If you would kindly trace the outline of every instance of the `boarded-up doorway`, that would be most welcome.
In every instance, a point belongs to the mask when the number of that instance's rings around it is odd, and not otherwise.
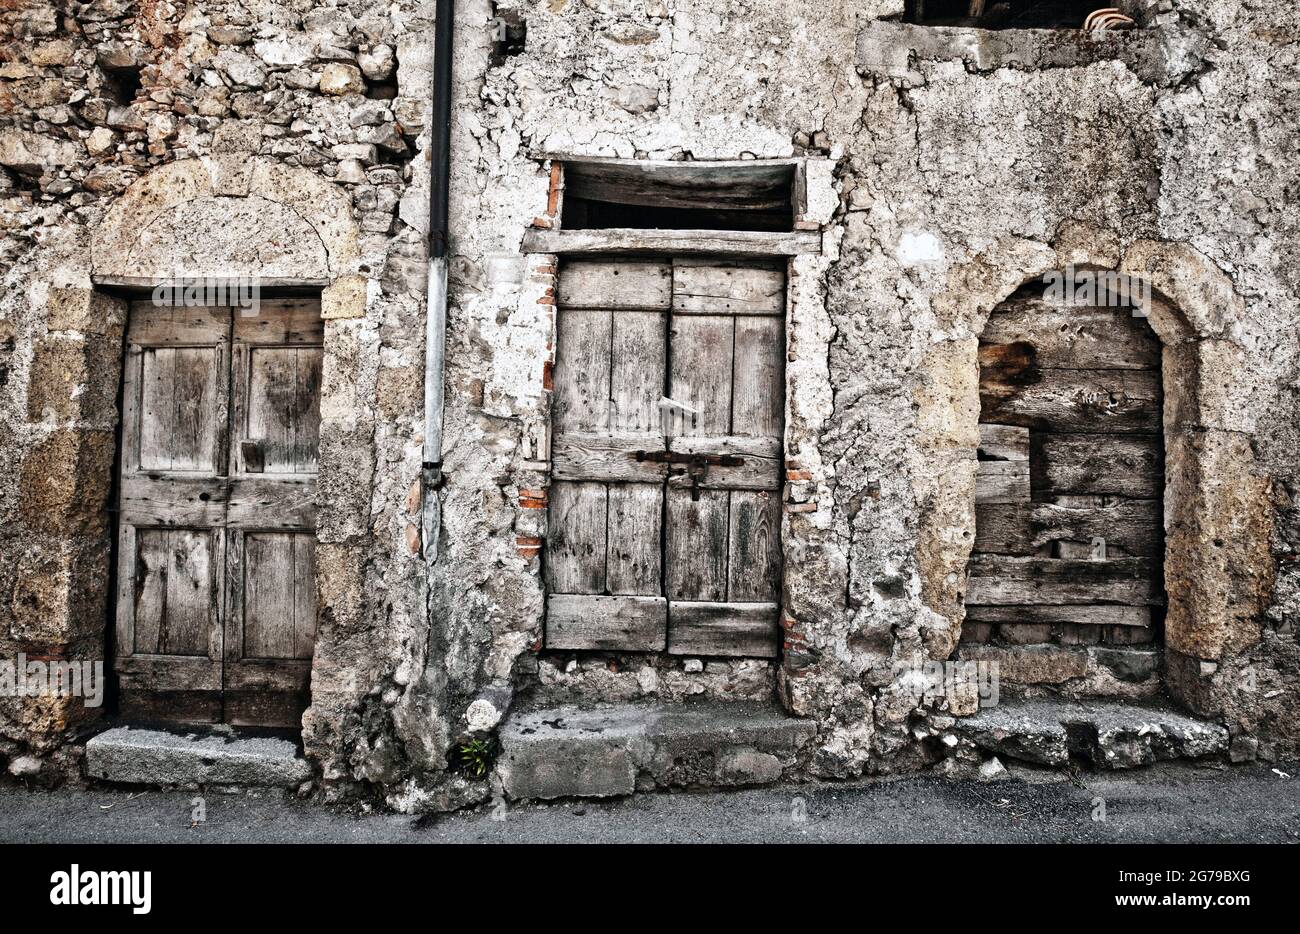
[[[297,727],[306,704],[316,621],[315,504],[323,328],[316,299],[263,300],[256,313],[222,307],[161,307],[144,300],[131,304],[124,372],[115,665],[123,715],[136,719]]]
[[[992,312],[980,342],[980,441],[976,494],[976,540],[971,561],[964,642],[996,642],[1027,654],[1042,645],[1093,647],[1091,653],[1123,680],[1141,681],[1153,675],[1163,613],[1163,510],[1164,472],[1161,345],[1145,320],[1126,307],[1081,306],[1046,299],[1041,284],[1018,292]],[[1082,654],[1059,670],[1042,664],[1041,681],[1059,681],[1082,675]]]
[[[612,259],[572,261],[560,269],[557,348],[552,415],[552,480],[546,554],[547,648],[640,651],[709,656],[772,657],[777,654],[780,575],[780,499],[784,398],[785,270],[773,263],[680,258],[657,260]]]

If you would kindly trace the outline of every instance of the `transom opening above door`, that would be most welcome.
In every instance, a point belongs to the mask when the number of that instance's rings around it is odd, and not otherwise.
[[[561,223],[563,229],[641,229],[793,231],[798,198],[799,164],[792,161],[687,162],[655,162],[612,160],[564,160]]]

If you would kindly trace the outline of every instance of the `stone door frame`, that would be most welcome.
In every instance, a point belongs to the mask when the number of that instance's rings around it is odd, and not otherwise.
[[[357,388],[345,377],[359,349],[368,300],[350,194],[343,189],[305,169],[241,153],[169,163],[141,176],[115,202],[91,234],[90,268],[78,277],[78,288],[51,288],[47,304],[58,303],[61,318],[76,318],[79,329],[101,341],[104,365],[95,378],[114,385],[113,402],[97,419],[106,427],[120,423],[120,388],[127,300],[123,295],[182,277],[254,277],[266,291],[319,293],[325,330],[321,399],[320,490],[353,483],[344,474],[350,463],[374,461],[373,434],[356,428]],[[304,718],[332,719],[361,692],[350,671],[331,662],[331,627],[362,612],[351,579],[364,573],[368,538],[370,490],[358,496],[321,496],[317,532],[318,639],[312,665],[312,704]],[[117,458],[112,430],[75,432],[71,451],[60,452],[90,474],[85,482],[103,493],[77,499],[84,519],[68,526],[69,548],[85,544],[81,526],[98,528],[104,555],[110,545],[104,511]],[[83,629],[103,649],[107,642],[109,595],[115,572],[106,560],[84,564],[78,586],[87,615]],[[227,233],[227,219],[243,211],[266,219],[285,241],[268,247],[270,259],[261,263],[263,246],[239,240],[240,232]]]
[[[964,613],[966,567],[973,542],[975,449],[978,443],[978,339],[991,311],[1023,285],[1069,265],[1081,271],[1112,271],[1149,281],[1153,296],[1148,322],[1163,346],[1164,426],[1166,462],[1164,574],[1168,605],[1165,627],[1165,683],[1172,697],[1203,714],[1204,679],[1212,678],[1222,661],[1259,641],[1258,616],[1267,604],[1273,583],[1271,479],[1261,473],[1249,438],[1254,419],[1247,362],[1254,341],[1242,301],[1229,278],[1208,259],[1186,245],[1146,240],[1121,249],[1104,233],[1071,230],[1052,245],[1020,240],[1002,242],[950,273],[948,289],[934,298],[932,306],[948,339],[936,342],[925,360],[917,393],[920,448],[935,454],[935,467],[917,494],[923,504],[920,533],[923,600],[948,626],[930,645],[936,657],[945,657],[956,646]]]

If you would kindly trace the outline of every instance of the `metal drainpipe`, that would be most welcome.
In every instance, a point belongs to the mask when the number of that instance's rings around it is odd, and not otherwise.
[[[445,332],[447,307],[448,249],[448,207],[450,164],[450,137],[452,81],[452,41],[454,17],[454,0],[436,0],[433,75],[433,92],[430,152],[431,162],[430,195],[424,403],[425,407],[425,429],[422,462],[422,538],[425,557],[431,562],[436,560],[440,520],[437,492],[442,482],[442,447],[444,391]]]

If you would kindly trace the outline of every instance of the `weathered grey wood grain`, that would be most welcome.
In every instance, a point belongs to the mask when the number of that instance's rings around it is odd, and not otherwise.
[[[673,600],[669,602],[668,649],[669,654],[732,657],[776,657],[779,651],[779,607],[774,603],[742,603],[692,602]]]
[[[689,489],[669,489],[667,495],[665,579],[667,596],[675,600],[700,601],[725,601],[727,593],[727,566],[730,492],[726,490],[701,490],[698,501],[693,501]]]
[[[1028,381],[999,381],[997,370],[981,375],[982,418],[1001,423],[1019,425],[1045,431],[1066,432],[1158,432],[1162,423],[1162,390],[1159,372],[1134,370],[1083,370],[1041,369],[1034,372]]]
[[[626,259],[616,260],[576,260],[563,263],[559,269],[557,294],[559,306],[566,310],[589,309],[608,311],[623,309],[658,309],[666,311],[670,307],[672,288],[671,264],[663,261],[638,262]]]
[[[677,259],[673,265],[672,307],[674,314],[783,315],[785,304],[785,272],[778,268],[705,260]]]
[[[593,596],[553,593],[547,598],[546,646],[553,649],[623,651],[663,651],[666,644],[667,620],[667,600],[662,597],[624,596]]]
[[[608,537],[606,549],[607,591],[617,595],[662,595],[662,521],[664,489],[660,484],[611,484],[608,489]]]
[[[971,605],[1017,605],[1123,603],[1138,605],[1159,605],[1164,601],[1157,582],[1158,564],[1150,559],[1130,558],[1096,562],[1092,561],[973,555],[969,565],[970,574],[966,602]]]
[[[1045,301],[1040,290],[1037,295],[1021,293],[1009,300],[991,315],[981,336],[981,344],[994,345],[1020,342],[1032,347],[1035,364],[1042,368],[1070,368],[1156,370],[1161,364],[1161,345],[1144,320],[1134,318],[1129,309],[1094,307],[1063,307],[1056,303]]]
[[[752,492],[735,490],[730,493],[728,581],[727,599],[732,602],[769,601],[774,602],[779,599],[780,577],[780,558],[781,506],[779,496],[771,491]]]
[[[1000,606],[970,605],[966,606],[966,619],[972,622],[1029,624],[1061,624],[1140,627],[1150,627],[1152,618],[1150,606],[1133,606],[1113,604],[1079,605],[1040,605]]]
[[[600,594],[606,591],[606,568],[608,489],[605,484],[597,482],[561,482],[552,483],[549,502],[551,521],[546,544],[546,562],[548,586],[553,593]]]
[[[1033,489],[1048,494],[1110,495],[1152,499],[1162,497],[1164,485],[1163,443],[1159,435],[1058,434],[1041,436],[1034,441],[1036,460],[1031,481]]]
[[[611,379],[612,313],[605,311],[578,311],[562,308],[558,314],[558,331],[555,366],[553,375],[552,428],[555,433],[584,431],[589,432],[608,430]]]
[[[980,552],[1029,555],[1042,546],[1061,541],[1088,542],[1100,537],[1130,556],[1158,557],[1163,543],[1163,518],[1160,500],[1134,500],[1112,497],[1098,497],[1094,506],[1069,506],[1053,503],[977,504],[975,551]]]
[[[674,317],[670,331],[670,398],[691,405],[697,413],[685,434],[731,434],[731,417],[734,329],[735,320],[728,316],[700,316]]]
[[[1028,503],[1031,497],[1030,480],[1030,466],[1028,461],[980,461],[977,466],[975,492],[975,504],[1012,503]]]

